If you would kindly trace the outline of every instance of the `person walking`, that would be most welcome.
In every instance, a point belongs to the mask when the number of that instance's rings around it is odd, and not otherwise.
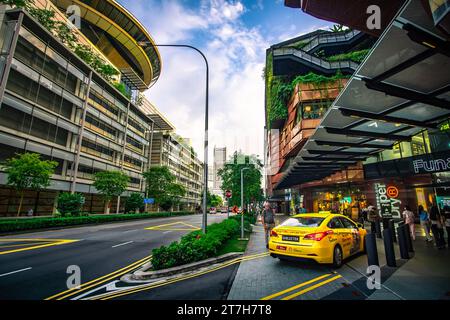
[[[445,244],[444,233],[442,222],[442,217],[437,206],[434,204],[431,209],[430,212],[431,229],[435,240],[436,247],[439,249],[443,249],[445,248]]]
[[[264,205],[264,210],[262,216],[262,221],[264,228],[264,229],[266,248],[268,248],[269,239],[271,231],[274,228],[275,224],[275,214],[274,209],[272,209],[270,204],[271,203],[267,202]]]
[[[431,226],[428,212],[424,210],[423,206],[419,204],[418,211],[420,223],[420,224],[425,233],[427,242],[433,241],[431,234]]]
[[[367,209],[368,211],[368,217],[367,215],[368,220],[371,224],[371,233],[376,233],[376,224],[380,219],[380,217],[376,210],[376,208],[372,205],[370,203]]]
[[[447,236],[447,244],[449,249],[450,247],[450,207],[446,205],[443,209],[443,216],[445,220],[445,225]]]
[[[403,218],[404,218],[405,224],[409,226],[409,228],[411,235],[411,237],[414,241],[415,239],[415,228],[414,215],[409,206],[406,205],[404,210],[402,214]]]

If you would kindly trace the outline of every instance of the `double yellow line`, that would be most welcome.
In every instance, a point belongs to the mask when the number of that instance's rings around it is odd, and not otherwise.
[[[231,260],[223,264],[208,270],[188,275],[159,283],[153,283],[137,286],[134,288],[127,289],[123,289],[118,291],[104,294],[94,297],[89,300],[108,300],[135,293],[167,285],[196,277],[227,267],[231,265],[245,261],[266,257],[270,254],[266,252],[257,254],[244,256],[237,258]]]
[[[307,286],[323,279],[327,278],[326,280],[322,281],[304,289],[281,298],[281,300],[290,300],[306,293],[342,277],[341,275],[335,275],[335,273],[329,273],[331,274],[326,274],[307,281],[281,291],[265,297],[260,300],[269,300],[280,297],[284,295],[288,294],[296,290]],[[330,276],[334,276],[331,279]]]
[[[150,261],[152,256],[150,255],[139,260],[127,266],[117,270],[113,272],[98,278],[92,280],[83,284],[78,288],[72,288],[54,295],[45,299],[46,300],[61,300],[78,295],[85,292],[89,289],[109,281],[117,278],[129,272],[142,266]]]

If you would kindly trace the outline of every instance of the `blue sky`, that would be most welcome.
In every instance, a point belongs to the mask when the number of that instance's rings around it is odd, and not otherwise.
[[[264,83],[261,76],[265,62],[265,49],[274,44],[320,28],[329,28],[331,24],[305,14],[300,10],[285,7],[283,0],[119,0],[119,2],[138,18],[147,29],[157,43],[164,44],[177,43],[198,46],[206,55],[210,65],[210,123],[209,138],[210,150],[214,146],[226,146],[229,154],[236,150],[241,150],[246,153],[259,155],[263,159],[264,139]],[[176,127],[179,134],[192,139],[193,146],[202,159],[204,116],[204,62],[195,52],[177,48],[160,48],[163,66],[161,76],[157,83],[146,92],[146,96],[160,109]]]

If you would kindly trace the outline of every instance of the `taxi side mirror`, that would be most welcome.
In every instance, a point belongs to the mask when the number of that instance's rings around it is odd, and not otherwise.
[[[364,229],[364,225],[360,223],[357,223],[358,228]]]

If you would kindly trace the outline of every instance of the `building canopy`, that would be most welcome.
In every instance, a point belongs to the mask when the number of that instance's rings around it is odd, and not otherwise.
[[[295,159],[286,171],[275,188],[280,189],[323,178],[382,151],[386,149],[392,149],[394,144],[400,141],[410,141],[412,136],[425,129],[437,128],[438,124],[450,116],[450,45],[445,35],[435,27],[432,18],[426,14],[420,1],[408,1],[399,11],[396,17],[383,33],[326,114],[315,132],[299,152]]]

